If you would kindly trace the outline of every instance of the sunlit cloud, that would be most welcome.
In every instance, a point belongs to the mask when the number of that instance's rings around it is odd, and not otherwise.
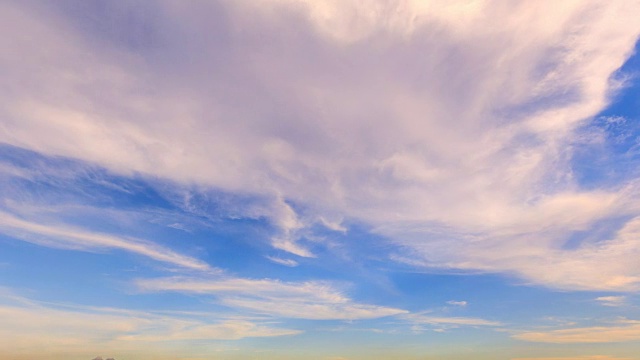
[[[186,278],[177,278],[139,279],[134,283],[139,290],[159,292],[168,291],[209,295],[215,297],[223,305],[256,313],[288,318],[317,319],[333,319],[348,320],[376,318],[407,313],[405,310],[373,305],[356,303],[329,283],[313,281],[303,282],[285,282],[268,279],[259,279],[228,278],[208,279]]]
[[[604,296],[600,297],[597,297],[595,300],[604,306],[615,307],[624,306],[626,303],[626,296]]]
[[[365,222],[393,243],[415,250],[406,254],[432,267],[512,273],[529,282],[565,289],[637,289],[633,255],[620,249],[632,245],[632,240],[606,239],[600,246],[587,241],[575,250],[561,248],[571,235],[610,218],[639,215],[632,203],[638,192],[618,183],[599,189],[582,189],[570,174],[573,131],[605,106],[613,84],[610,76],[629,55],[640,29],[632,15],[638,11],[631,2],[569,2],[562,5],[533,2],[525,5],[469,2],[295,2],[276,0],[267,3],[237,2],[203,5],[203,9],[170,2],[153,4],[157,13],[190,20],[209,7],[223,7],[236,28],[214,28],[219,21],[169,21],[161,16],[148,18],[148,25],[166,55],[154,60],[144,47],[127,52],[111,52],[73,29],[62,15],[46,17],[21,4],[3,4],[3,29],[39,42],[2,40],[2,67],[12,69],[3,98],[3,131],[0,141],[52,155],[81,159],[122,174],[138,173],[186,184],[194,183],[231,192],[255,194],[273,202],[264,216],[280,230],[270,238],[273,247],[301,257],[315,257],[301,235],[311,226],[335,217]],[[174,34],[220,33],[252,46],[230,48],[225,42],[175,41]],[[304,52],[314,52],[314,66],[310,66]],[[261,45],[265,34],[276,46]],[[494,18],[509,19],[496,29]],[[617,265],[601,273],[603,262]],[[215,86],[203,73],[216,75]],[[173,83],[164,81],[168,72]],[[96,91],[80,91],[89,86]]]
[[[443,359],[432,339],[456,340],[447,330],[467,328],[471,345],[477,331],[501,338],[500,352],[519,341],[560,344],[618,343],[640,341],[640,324],[634,320],[602,322],[600,314],[581,324],[585,310],[637,318],[633,294],[640,291],[640,184],[637,116],[614,108],[624,94],[636,80],[640,5],[637,1],[355,0],[157,1],[151,2],[24,1],[0,2],[0,39],[0,201],[0,274],[6,283],[28,289],[51,302],[12,299],[0,304],[0,346],[27,359],[29,345],[44,343],[43,351],[89,350],[98,345],[131,349],[199,345],[228,341],[244,351],[228,358],[238,359],[266,343],[240,339],[269,338],[265,353],[296,359],[334,339],[333,322],[369,330],[340,333],[340,344],[356,347],[367,342],[404,351]],[[91,303],[139,308],[173,304],[182,311],[108,309]],[[52,272],[33,259],[55,253],[65,260]],[[585,356],[531,360],[623,360],[589,352]],[[354,352],[322,352],[316,358],[357,357]],[[532,327],[527,316],[552,323],[552,327]],[[64,297],[86,302],[86,306],[57,304]],[[273,340],[304,333],[298,343]],[[557,306],[525,309],[540,300]],[[88,259],[98,257],[113,266],[101,267]],[[599,166],[615,162],[616,172]],[[182,358],[214,356],[194,353]]]
[[[3,227],[0,232],[18,239],[45,246],[84,251],[93,251],[113,249],[125,251],[150,258],[154,260],[185,268],[197,270],[214,270],[209,265],[202,261],[176,252],[151,242],[88,231],[74,227],[59,225],[46,225],[21,219],[7,213],[0,212],[0,223]]]
[[[162,348],[162,344],[170,341],[209,340],[231,340],[249,337],[268,337],[300,334],[299,330],[285,329],[258,322],[242,319],[226,318],[209,320],[204,316],[170,315],[159,313],[109,308],[89,308],[80,306],[43,304],[14,296],[12,303],[0,305],[0,313],[3,320],[0,326],[0,342],[3,351],[13,351],[17,353],[32,353],[35,344],[39,344],[39,351],[66,351],[70,353],[80,353],[105,348],[106,343],[110,349],[120,352],[144,349],[150,345]]]
[[[405,319],[417,324],[438,325],[449,325],[472,326],[498,326],[502,325],[500,322],[487,320],[486,319],[467,317],[458,317],[436,316],[428,313],[424,314],[416,313],[418,314],[409,314],[401,316]]]
[[[286,259],[278,257],[266,256],[267,259],[275,263],[286,266],[291,267],[295,267],[299,265],[298,262],[292,259]]]
[[[455,306],[466,307],[468,303],[466,301],[462,301],[450,300],[451,301],[447,301],[447,304]]]
[[[640,322],[632,320],[622,320],[619,324],[603,326],[580,327],[560,329],[542,332],[525,332],[514,335],[513,338],[520,340],[533,342],[556,343],[612,343],[632,341],[636,341],[640,339]]]

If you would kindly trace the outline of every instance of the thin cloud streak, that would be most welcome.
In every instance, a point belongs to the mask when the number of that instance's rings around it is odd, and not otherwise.
[[[617,325],[603,326],[581,327],[554,330],[543,332],[525,332],[511,336],[516,339],[531,342],[552,343],[562,344],[573,343],[614,343],[634,341],[640,340],[640,321],[624,320]]]
[[[626,300],[627,300],[626,296],[602,296],[604,297],[599,297],[595,299],[598,302],[604,306],[613,307],[618,307],[626,305]]]
[[[62,307],[55,307],[50,304],[46,305],[19,297],[20,304],[0,304],[0,313],[3,320],[0,326],[0,347],[6,352],[13,354],[33,352],[34,344],[39,344],[39,351],[54,352],[64,351],[68,354],[91,352],[106,346],[112,350],[117,349],[119,353],[135,351],[147,351],[151,343],[158,350],[165,348],[165,344],[172,341],[209,340],[235,340],[250,337],[265,337],[300,335],[300,330],[278,328],[265,323],[240,319],[226,318],[208,321],[202,316],[170,315],[159,313],[127,310],[125,309],[76,307],[69,305]]]
[[[468,303],[465,301],[461,301],[449,300],[451,301],[447,301],[447,304],[455,306],[466,307]]]
[[[416,324],[441,325],[451,325],[474,326],[501,326],[501,322],[486,320],[486,319],[467,317],[458,317],[436,316],[417,313],[419,314],[413,314],[403,315],[402,318],[407,320]]]
[[[261,280],[237,278],[199,279],[180,277],[147,279],[139,279],[134,283],[138,290],[148,292],[159,292],[168,291],[209,295],[213,297],[223,305],[248,311],[280,317],[323,320],[334,319],[348,320],[377,318],[408,313],[404,310],[374,305],[357,303],[344,295],[328,282],[309,281],[305,282],[285,282],[268,279]]]
[[[44,246],[62,248],[85,251],[113,249],[121,250],[140,255],[162,262],[188,269],[204,271],[215,271],[206,263],[197,259],[177,253],[169,249],[153,243],[136,239],[124,238],[101,233],[91,232],[76,228],[59,225],[55,226],[46,225],[21,219],[4,212],[0,212],[0,218],[1,232],[14,238]]]
[[[267,259],[277,264],[278,264],[290,267],[295,267],[299,265],[300,264],[296,261],[291,259],[285,259],[278,257],[266,256]]]

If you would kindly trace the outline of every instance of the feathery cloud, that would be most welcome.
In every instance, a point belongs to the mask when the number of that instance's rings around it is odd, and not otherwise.
[[[463,307],[467,306],[467,302],[465,301],[459,301],[451,300],[446,303],[450,305]]]
[[[405,319],[416,324],[441,325],[449,325],[472,326],[500,326],[501,322],[492,321],[479,318],[465,317],[432,316],[427,314],[416,313],[401,316]]]
[[[624,306],[626,301],[626,296],[604,296],[602,297],[597,297],[595,300],[600,303],[604,306],[615,307]]]
[[[277,328],[268,324],[242,319],[211,319],[202,316],[190,317],[185,314],[169,316],[165,313],[159,313],[107,308],[94,308],[46,305],[26,299],[22,299],[18,304],[0,304],[0,311],[3,321],[0,325],[0,344],[3,350],[15,353],[28,353],[33,350],[33,344],[39,344],[41,351],[80,353],[94,350],[108,344],[110,349],[116,349],[120,352],[142,350],[151,342],[160,350],[168,341],[183,340],[230,340],[251,337],[265,337],[295,335],[301,332],[297,330]]]
[[[46,225],[21,219],[4,212],[0,212],[0,232],[18,239],[45,246],[85,251],[92,251],[110,249],[121,250],[150,258],[154,260],[185,268],[197,270],[213,270],[209,265],[202,261],[179,253],[151,242],[88,231],[78,228],[60,225]]]
[[[279,257],[267,256],[266,257],[267,259],[275,263],[286,266],[291,267],[295,267],[299,265],[298,262],[292,259],[284,259]]]
[[[298,282],[284,282],[268,279],[219,278],[215,279],[205,279],[178,277],[171,278],[139,279],[134,283],[140,291],[155,292],[168,291],[211,295],[224,305],[257,313],[289,318],[318,319],[338,319],[347,320],[376,318],[407,313],[405,310],[373,305],[357,303],[344,295],[329,283],[316,281]]]
[[[636,341],[640,339],[640,322],[632,320],[624,320],[615,325],[570,328],[554,330],[543,332],[525,332],[511,336],[516,339],[533,342],[554,343],[613,343],[631,341]]]
[[[10,69],[0,90],[1,142],[47,154],[81,159],[124,175],[136,174],[272,199],[268,219],[281,230],[271,240],[274,247],[302,257],[316,256],[301,240],[301,233],[320,218],[343,218],[366,224],[393,243],[412,250],[405,254],[429,267],[509,273],[532,283],[563,289],[638,290],[637,255],[633,238],[595,239],[584,237],[576,249],[563,247],[574,236],[616,219],[639,217],[637,182],[606,184],[600,189],[583,188],[572,174],[572,147],[576,130],[603,109],[616,85],[610,77],[629,56],[640,32],[635,16],[640,10],[636,2],[580,1],[559,4],[542,2],[336,1],[325,2],[272,0],[265,2],[213,2],[199,6],[175,2],[159,2],[131,9],[130,15],[155,14],[144,19],[151,35],[133,43],[123,43],[118,35],[128,24],[105,31],[78,31],[71,15],[56,11],[46,18],[34,3],[4,3],[0,12],[1,31],[23,35],[0,39],[0,68]],[[637,226],[633,220],[619,230]],[[311,220],[299,216],[302,208]],[[497,28],[495,18],[505,19]],[[199,35],[219,34],[211,39]],[[203,12],[214,16],[203,20]]]

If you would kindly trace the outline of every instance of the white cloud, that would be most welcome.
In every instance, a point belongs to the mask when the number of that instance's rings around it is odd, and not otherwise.
[[[135,282],[138,289],[142,291],[171,291],[212,295],[220,303],[227,306],[248,310],[253,312],[281,317],[324,320],[331,319],[351,320],[376,318],[407,313],[403,310],[380,306],[357,303],[344,295],[329,283],[313,281],[303,282],[285,282],[269,279],[217,278],[202,279],[178,277],[170,278],[140,279]]]
[[[292,259],[285,259],[278,257],[266,256],[267,259],[275,263],[286,266],[291,267],[295,267],[299,265],[298,262]]]
[[[49,352],[63,352],[69,354],[92,352],[102,349],[127,353],[144,350],[147,354],[169,348],[168,343],[182,341],[182,354],[188,353],[185,346],[190,340],[234,340],[249,337],[265,337],[282,336],[300,334],[298,330],[278,328],[265,323],[233,318],[212,319],[207,315],[194,316],[147,312],[107,308],[89,308],[78,306],[55,306],[51,304],[44,305],[30,300],[13,296],[14,304],[0,304],[0,315],[3,320],[0,324],[0,346],[2,353],[14,355],[24,353],[28,354],[34,352],[34,344],[38,344],[37,350],[42,354]]]
[[[470,326],[500,326],[501,322],[492,321],[480,318],[464,317],[433,316],[426,314],[417,313],[415,314],[411,314],[403,315],[403,318],[408,320],[416,324],[435,325],[447,325]]]
[[[343,218],[365,223],[397,244],[410,249],[405,256],[431,267],[511,273],[529,282],[565,289],[638,290],[636,219],[620,227],[617,238],[586,239],[575,248],[564,247],[572,236],[612,219],[639,217],[637,188],[615,184],[600,190],[582,189],[571,170],[573,131],[607,104],[611,75],[630,54],[640,31],[635,15],[640,11],[636,2],[584,1],[548,2],[332,1],[325,2],[274,0],[260,2],[220,2],[195,6],[180,2],[152,3],[157,15],[146,19],[154,40],[134,47],[100,30],[80,32],[68,15],[30,8],[28,3],[0,4],[0,31],[22,36],[0,38],[0,68],[9,69],[0,86],[0,141],[46,154],[82,159],[125,175],[139,174],[272,199],[267,217],[280,231],[272,238],[272,246],[306,258],[315,255],[301,240],[300,233],[323,218]],[[222,13],[229,19],[216,21]]]
[[[614,343],[640,340],[640,322],[631,320],[622,320],[613,325],[569,328],[560,329],[543,332],[525,332],[511,336],[519,340],[534,342],[553,343]]]
[[[451,301],[447,301],[447,304],[455,306],[465,307],[467,304],[467,302],[465,301],[461,301],[449,300]]]
[[[602,296],[604,297],[599,297],[595,299],[596,301],[600,302],[603,306],[616,307],[617,307],[625,305],[626,301],[626,296]]]
[[[205,271],[215,271],[208,264],[202,261],[179,253],[151,242],[89,231],[73,227],[61,225],[46,225],[41,223],[24,220],[4,212],[0,212],[0,232],[15,238],[40,245],[52,247],[86,251],[113,249],[121,250],[150,258],[154,260],[189,269]]]

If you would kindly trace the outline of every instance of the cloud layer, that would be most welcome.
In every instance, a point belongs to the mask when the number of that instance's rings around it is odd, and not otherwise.
[[[631,75],[618,71],[640,43],[639,1],[567,0],[560,2],[498,0],[361,0],[61,1],[48,3],[29,1],[0,2],[0,42],[0,238],[7,251],[0,254],[1,285],[32,292],[42,303],[0,292],[0,356],[34,358],[34,343],[62,359],[117,348],[133,359],[210,355],[219,347],[242,350],[219,358],[264,357],[252,350],[273,351],[273,358],[354,358],[344,349],[361,345],[379,358],[460,357],[496,345],[491,360],[527,343],[548,343],[568,351],[574,346],[618,346],[623,356],[640,337],[635,292],[640,291],[640,182],[637,170],[621,170],[622,176],[608,176],[595,160],[615,135],[625,136],[625,159],[617,167],[637,168],[637,129],[625,131],[636,119],[603,111],[627,85]],[[624,360],[596,355],[538,360]],[[51,255],[56,247],[55,271],[36,261]],[[297,335],[295,344],[261,339]],[[532,322],[552,320],[555,327],[528,328]],[[500,274],[452,280],[451,274]],[[583,317],[596,310],[611,322]],[[100,305],[75,306],[76,299]],[[447,331],[464,327],[453,338]]]
[[[639,11],[635,2],[568,1],[561,4],[501,1],[451,2],[428,1],[324,2],[274,0],[265,2],[219,1],[205,4],[166,2],[142,5],[119,3],[107,4],[100,22],[86,23],[81,19],[98,11],[89,5],[73,7],[10,3],[2,4],[2,31],[21,35],[0,40],[0,67],[12,70],[3,75],[0,141],[51,155],[80,159],[125,175],[137,174],[260,197],[271,202],[267,216],[281,230],[271,240],[274,247],[302,257],[315,256],[301,236],[311,225],[362,222],[404,249],[401,255],[427,267],[510,273],[530,282],[559,288],[635,290],[639,287],[636,246],[638,191],[634,182],[586,190],[574,178],[571,161],[576,129],[602,110],[617,85],[611,76],[630,54],[640,31],[634,16]],[[595,239],[580,235],[576,245],[568,245],[577,234],[612,226],[614,237]],[[127,22],[120,16],[124,11],[132,17]]]

